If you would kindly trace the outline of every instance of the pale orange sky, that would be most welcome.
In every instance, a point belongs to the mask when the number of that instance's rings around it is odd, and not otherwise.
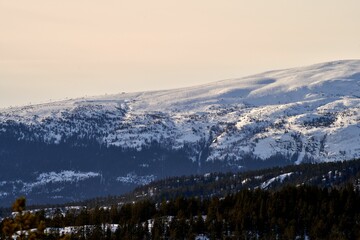
[[[63,99],[70,97],[173,88],[200,84],[230,78],[235,78],[268,70],[300,66],[326,61],[360,58],[360,0],[354,0],[261,0],[228,0],[224,1],[216,0],[141,0],[124,1],[120,0],[61,0],[0,0],[0,107],[43,102],[52,99]]]

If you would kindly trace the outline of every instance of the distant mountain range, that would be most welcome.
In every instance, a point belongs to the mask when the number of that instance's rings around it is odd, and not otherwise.
[[[163,91],[134,93],[124,93],[116,95],[76,99],[0,110],[0,203],[7,206],[16,196],[27,195],[30,204],[75,201],[92,197],[123,193],[136,187],[164,177],[219,171],[239,171],[307,162],[322,162],[346,160],[360,158],[360,60],[350,60],[318,64],[307,67],[273,71],[238,79],[231,79],[195,87]]]

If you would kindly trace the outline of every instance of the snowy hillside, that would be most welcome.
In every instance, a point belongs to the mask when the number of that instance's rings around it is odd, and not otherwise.
[[[50,180],[45,183],[37,184],[39,176],[51,176],[55,173],[70,172],[75,174],[86,173],[93,174],[87,178],[73,177],[77,180],[72,189],[79,189],[85,180],[95,182],[101,186],[101,194],[114,194],[114,186],[124,185],[127,190],[161,177],[204,172],[250,169],[283,164],[348,160],[360,157],[360,60],[351,60],[326,63],[299,68],[273,71],[238,79],[231,79],[194,87],[164,91],[131,93],[69,100],[44,104],[4,109],[0,110],[0,180],[7,190],[2,189],[0,196],[14,196],[26,188],[26,193],[37,190],[40,194],[56,193],[56,196],[63,196],[59,189],[67,189],[66,181],[60,182]],[[13,171],[19,171],[19,176],[14,178]],[[48,184],[56,186],[48,189]],[[92,192],[93,196],[100,193]],[[88,193],[94,190],[88,188]]]
[[[1,131],[6,131],[6,124],[10,121],[23,124],[31,130],[31,135],[23,134],[24,138],[41,138],[50,143],[57,143],[73,135],[86,137],[91,136],[108,145],[140,149],[154,141],[160,142],[172,148],[181,148],[186,143],[196,143],[203,142],[210,150],[207,160],[213,160],[229,158],[240,160],[244,154],[251,154],[263,160],[277,154],[294,157],[296,155],[296,162],[300,164],[305,158],[317,161],[334,161],[360,157],[360,60],[332,62],[300,68],[268,72],[240,79],[232,79],[194,87],[164,91],[124,94],[71,100],[46,104],[1,110],[0,121],[3,127]],[[192,157],[195,162],[201,153],[200,147]]]

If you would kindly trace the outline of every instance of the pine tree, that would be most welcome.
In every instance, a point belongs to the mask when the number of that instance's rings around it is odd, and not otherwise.
[[[8,218],[3,221],[2,233],[6,239],[12,239],[14,235],[19,240],[27,239],[31,240],[36,239],[41,239],[44,237],[45,223],[44,221],[40,221],[36,226],[36,218],[33,214],[29,212],[25,212],[26,208],[26,199],[23,197],[21,197],[16,200],[12,206],[12,210],[16,213],[14,218]],[[31,228],[36,228],[36,231],[31,231]]]

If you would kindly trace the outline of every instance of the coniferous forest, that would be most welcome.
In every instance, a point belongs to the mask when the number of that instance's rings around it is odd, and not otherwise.
[[[26,206],[26,198],[20,197],[14,203],[11,210],[1,207],[0,214],[0,239],[360,239],[360,160],[344,162],[296,165],[239,173],[216,173],[170,178],[153,182],[122,196],[111,196],[55,206]]]
[[[69,210],[64,214],[56,212],[50,217],[46,217],[44,210],[33,213],[25,211],[25,199],[18,199],[13,206],[13,210],[18,212],[15,218],[5,218],[1,224],[1,239],[10,239],[16,231],[23,231],[23,239],[166,239],[193,239],[197,236],[206,236],[210,239],[360,239],[360,194],[351,184],[339,189],[329,189],[312,186],[288,186],[277,191],[259,190],[243,190],[238,193],[221,198],[215,197],[207,199],[179,197],[175,199],[157,203],[149,201],[142,201],[125,204],[121,206],[86,208],[75,210]],[[71,234],[61,235],[58,229],[72,225],[74,229]],[[33,232],[26,233],[31,228]]]

